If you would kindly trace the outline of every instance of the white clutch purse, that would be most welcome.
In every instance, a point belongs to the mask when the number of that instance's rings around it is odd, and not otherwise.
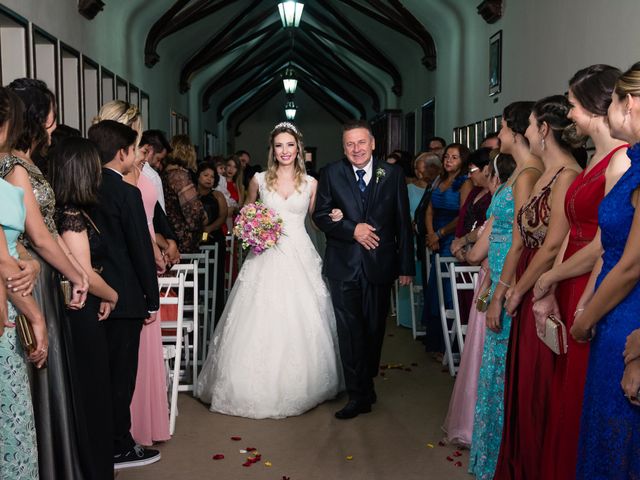
[[[549,315],[544,322],[544,328],[542,332],[537,329],[537,334],[540,340],[552,350],[556,355],[566,354],[568,348],[566,327],[563,322],[559,320],[553,315]]]

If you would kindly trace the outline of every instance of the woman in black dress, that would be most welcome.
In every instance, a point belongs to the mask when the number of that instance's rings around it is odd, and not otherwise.
[[[86,429],[89,441],[87,445],[79,445],[80,460],[87,479],[113,480],[113,442],[110,383],[106,334],[101,322],[107,318],[118,300],[118,294],[100,276],[108,242],[97,228],[89,214],[91,208],[97,201],[98,188],[101,180],[101,164],[98,152],[90,141],[82,138],[67,138],[61,142],[51,154],[49,160],[50,182],[56,197],[55,219],[59,233],[71,252],[89,276],[89,293],[84,307],[79,310],[69,310],[68,316],[73,348],[72,360],[75,364],[76,375],[73,387],[84,411]]]
[[[225,236],[222,229],[227,217],[227,204],[224,195],[219,191],[215,190],[221,180],[213,163],[203,162],[198,167],[196,174],[196,183],[198,194],[207,215],[207,222],[204,226],[204,230],[201,245],[218,245],[218,262],[215,268],[215,274],[217,278],[216,290],[215,321],[219,319],[224,306],[224,269],[225,262],[224,258],[226,249]],[[210,288],[213,288],[213,273],[210,277]]]

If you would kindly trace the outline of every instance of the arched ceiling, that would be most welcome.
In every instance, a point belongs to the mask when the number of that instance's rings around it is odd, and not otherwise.
[[[295,68],[301,89],[339,121],[355,117],[365,118],[380,111],[385,101],[381,98],[380,84],[373,78],[383,78],[395,95],[402,95],[403,78],[392,56],[384,52],[379,39],[392,31],[405,37],[421,51],[423,69],[436,69],[436,48],[432,36],[414,14],[399,0],[302,0],[305,6],[300,28],[282,28],[277,7],[278,0],[174,0],[155,21],[147,33],[145,45],[145,64],[151,68],[163,59],[159,52],[162,43],[172,43],[171,54],[181,56],[180,92],[189,91],[196,79],[201,87],[201,107],[205,112],[214,106],[217,120],[226,119],[228,128],[235,129],[254,112],[275,95],[282,91],[282,73],[290,65]]]

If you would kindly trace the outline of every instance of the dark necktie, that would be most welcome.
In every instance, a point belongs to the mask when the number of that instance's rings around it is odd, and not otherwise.
[[[364,180],[365,170],[360,169],[355,171],[358,178],[357,180],[357,184],[361,192],[365,193],[364,192],[367,186]]]

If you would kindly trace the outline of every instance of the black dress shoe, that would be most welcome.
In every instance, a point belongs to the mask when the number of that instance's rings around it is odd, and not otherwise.
[[[340,410],[335,413],[335,417],[338,419],[348,419],[353,418],[361,414],[367,413],[371,412],[371,404],[362,402],[359,402],[355,400],[350,400],[344,408]]]

